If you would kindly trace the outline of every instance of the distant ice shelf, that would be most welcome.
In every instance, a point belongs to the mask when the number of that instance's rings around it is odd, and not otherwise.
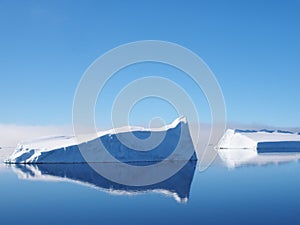
[[[161,161],[166,159],[173,160],[197,160],[187,121],[185,117],[180,117],[170,124],[160,128],[154,129],[147,129],[139,127],[126,127],[97,133],[97,137],[78,143],[76,137],[72,136],[68,136],[46,137],[20,143],[13,154],[4,162],[8,163],[20,163],[24,164],[45,163],[75,163],[98,162],[111,162],[112,158],[107,156],[109,155],[122,162],[142,162]],[[150,139],[159,144],[146,151],[137,150],[134,146],[138,144],[133,140],[135,136],[140,139],[146,139],[152,135],[154,138]],[[155,137],[164,137],[159,143]],[[128,147],[127,143],[131,144],[134,148]],[[98,145],[100,141],[103,145]],[[171,154],[176,150],[176,154]]]
[[[261,130],[250,130],[228,129],[220,140],[216,147],[216,149],[221,159],[230,167],[235,167],[239,165],[248,164],[264,164],[272,162],[278,163],[279,162],[296,160],[300,159],[300,133],[278,130],[269,130],[265,129]]]

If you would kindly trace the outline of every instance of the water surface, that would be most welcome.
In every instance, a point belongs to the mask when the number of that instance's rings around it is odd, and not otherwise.
[[[1,224],[142,224],[256,224],[300,224],[300,165],[297,161],[279,164],[269,164],[262,166],[253,165],[230,169],[219,163],[215,163],[202,173],[198,170],[195,163],[186,163],[184,168],[168,180],[155,185],[140,187],[132,187],[114,183],[100,176],[92,171],[85,165],[64,165],[10,166],[1,164],[0,171],[1,190],[0,195],[0,206]],[[5,155],[4,150],[0,149],[0,156]]]

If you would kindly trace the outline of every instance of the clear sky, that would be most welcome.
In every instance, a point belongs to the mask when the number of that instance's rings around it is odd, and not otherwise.
[[[250,124],[255,123],[277,126],[300,126],[299,114],[300,110],[300,1],[256,1],[252,0],[226,1],[60,1],[27,1],[1,0],[0,5],[0,69],[1,79],[0,98],[1,104],[0,123],[52,125],[61,124],[71,124],[73,97],[78,83],[86,68],[98,57],[110,49],[129,42],[150,39],[175,42],[190,49],[196,53],[208,64],[220,83],[226,101],[228,121]],[[162,114],[166,116],[173,110],[168,106],[161,107],[162,102],[153,100],[150,104],[153,111],[147,115]],[[137,117],[145,114],[148,119],[143,106],[148,104],[142,103],[131,112]],[[107,119],[109,110],[104,106],[96,108],[101,118]],[[198,92],[193,90],[187,81],[182,80],[182,86],[187,86],[196,101]],[[149,68],[152,74],[162,72],[154,67]],[[115,90],[114,85],[120,85],[122,80],[115,82],[109,90]],[[202,100],[197,103],[201,109]],[[162,71],[165,75],[168,69]],[[209,114],[203,111],[203,115]],[[102,117],[101,113],[107,115]]]

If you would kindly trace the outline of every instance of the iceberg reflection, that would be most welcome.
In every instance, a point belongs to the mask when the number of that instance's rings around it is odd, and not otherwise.
[[[234,168],[242,166],[255,165],[259,165],[276,164],[295,161],[299,161],[300,159],[300,152],[285,152],[283,151],[280,153],[276,150],[273,151],[269,150],[269,153],[259,153],[254,149],[218,149],[218,154],[221,159],[225,164],[226,166],[230,168]]]
[[[27,179],[49,181],[56,181],[73,182],[95,188],[108,193],[111,194],[130,195],[150,192],[161,193],[165,195],[172,196],[177,202],[187,202],[189,198],[191,184],[193,179],[197,161],[186,161],[185,165],[175,174],[171,177],[161,182],[155,184],[144,186],[130,186],[116,183],[107,179],[99,174],[86,163],[80,164],[22,164],[10,165],[15,173],[17,174],[20,179]],[[122,167],[121,163],[104,163],[100,166],[109,169],[121,170]],[[165,168],[168,169],[173,168],[178,163],[183,163],[176,161],[165,161]],[[136,177],[130,176],[128,173],[128,179],[139,179]],[[127,172],[122,171],[123,175]]]

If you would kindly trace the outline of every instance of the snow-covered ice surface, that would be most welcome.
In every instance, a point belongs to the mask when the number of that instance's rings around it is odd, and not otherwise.
[[[234,167],[244,165],[264,165],[270,163],[276,163],[292,161],[296,161],[300,159],[300,133],[278,130],[238,130],[228,129],[217,145],[216,148],[221,159],[225,162],[228,167]]]
[[[77,144],[77,139],[73,136],[67,136],[45,137],[20,143],[15,151],[6,161],[6,163],[73,163],[96,162],[111,162],[104,153],[107,151],[118,160],[124,162],[160,161],[166,159],[176,148],[179,141],[179,137],[181,137],[180,148],[184,148],[188,151],[180,151],[182,154],[173,154],[170,160],[197,160],[193,143],[190,134],[188,125],[185,117],[180,117],[171,124],[160,128],[150,130],[142,128],[134,127],[121,128],[116,130],[111,130],[104,132],[99,132],[96,139],[88,139],[81,143]],[[158,136],[165,136],[162,142],[157,146],[149,151],[139,151],[131,149],[125,145],[120,140],[124,140],[127,142],[132,143],[130,138],[133,133],[136,137],[144,139],[150,135],[155,134]],[[101,141],[103,146],[101,147],[106,149],[99,149],[99,142]],[[195,154],[185,154],[185,152],[192,152]],[[82,155],[82,149],[84,149],[84,157]]]
[[[22,164],[10,165],[10,166],[20,179],[27,179],[41,181],[68,182],[73,182],[101,190],[110,194],[121,195],[133,195],[153,192],[173,197],[177,201],[183,203],[187,202],[189,197],[190,189],[197,161],[187,161],[183,167],[175,174],[171,177],[161,182],[152,185],[142,186],[130,186],[116,183],[103,177],[89,166],[90,165],[85,163],[81,164]],[[105,163],[110,170],[112,169],[120,171],[120,174],[125,173],[121,163],[113,163],[113,165],[108,165],[109,163]],[[179,162],[168,161],[163,163],[166,170],[175,166]],[[126,177],[130,180],[135,180],[139,178],[127,172]]]

